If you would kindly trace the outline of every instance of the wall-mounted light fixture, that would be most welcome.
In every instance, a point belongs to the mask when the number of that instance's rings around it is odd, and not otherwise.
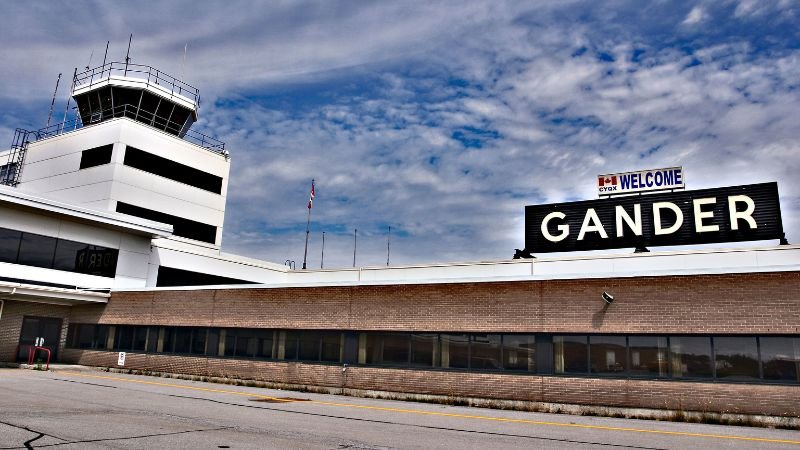
[[[601,296],[603,300],[607,305],[611,305],[614,301],[614,296],[606,291],[604,291]]]

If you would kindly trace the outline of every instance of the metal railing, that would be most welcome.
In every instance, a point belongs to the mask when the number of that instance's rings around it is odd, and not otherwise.
[[[35,131],[28,131],[25,137],[26,143],[49,138],[112,118],[127,117],[156,129],[170,133],[212,152],[228,157],[228,153],[225,149],[225,143],[210,136],[191,129],[184,130],[184,124],[169,120],[152,112],[143,109],[131,104],[125,104],[103,110],[91,112],[88,123],[84,123],[79,116]]]
[[[149,84],[157,85],[168,90],[173,94],[177,94],[193,100],[196,105],[199,105],[200,98],[198,89],[176,78],[150,66],[120,62],[110,62],[101,66],[76,74],[73,83],[73,89],[80,87],[90,87],[95,84],[106,80],[112,76],[119,76],[144,80]]]

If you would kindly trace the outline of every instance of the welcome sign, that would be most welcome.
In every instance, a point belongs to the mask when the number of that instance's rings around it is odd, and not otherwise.
[[[653,169],[602,175],[598,175],[598,194],[601,196],[660,190],[681,189],[685,188],[685,179],[683,167],[671,167],[673,168]]]
[[[700,244],[775,239],[784,238],[777,183],[767,183],[688,191],[684,191],[573,202],[526,206],[525,212],[526,228],[525,250],[530,253],[559,252],[618,248]]]

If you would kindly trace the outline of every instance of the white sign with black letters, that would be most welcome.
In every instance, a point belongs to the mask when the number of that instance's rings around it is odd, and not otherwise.
[[[126,352],[119,352],[118,356],[118,360],[117,364],[120,366],[125,366]]]

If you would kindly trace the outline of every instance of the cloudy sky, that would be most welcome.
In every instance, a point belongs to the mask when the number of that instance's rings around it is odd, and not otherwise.
[[[387,230],[391,226],[391,264],[508,259],[523,243],[524,205],[595,198],[595,176],[600,173],[684,165],[689,189],[773,181],[779,182],[785,229],[790,242],[800,243],[800,6],[797,1],[512,1],[462,2],[277,1],[273,2],[10,2],[4,6],[0,74],[0,142],[10,143],[14,127],[39,128],[45,124],[56,76],[90,64],[99,66],[107,40],[111,40],[109,59],[123,60],[129,33],[133,33],[132,62],[154,66],[201,89],[201,120],[195,127],[226,142],[233,158],[222,250],[281,263],[290,258],[301,265],[310,179],[318,180],[309,253],[309,267],[320,267],[321,233],[325,232],[325,267],[352,266],[354,229],[358,229],[358,266],[385,265]],[[184,45],[189,44],[186,66],[182,65]]]

